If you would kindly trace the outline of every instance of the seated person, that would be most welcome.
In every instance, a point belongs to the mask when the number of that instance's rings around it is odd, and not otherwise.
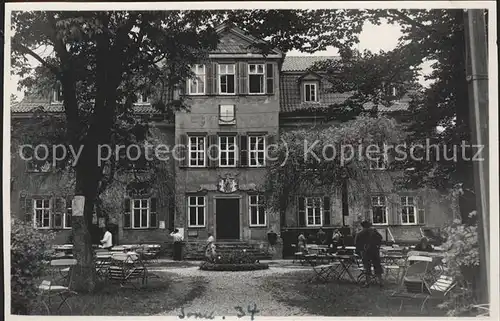
[[[324,245],[326,242],[326,234],[322,228],[320,228],[316,235],[316,244],[320,245]]]
[[[104,228],[104,235],[102,240],[100,240],[101,246],[99,247],[106,249],[111,249],[113,245],[112,242],[112,235],[108,228]]]
[[[433,250],[433,249],[432,245],[430,245],[427,238],[425,237],[423,237],[420,241],[418,245],[416,245],[415,250],[415,251],[432,252]]]

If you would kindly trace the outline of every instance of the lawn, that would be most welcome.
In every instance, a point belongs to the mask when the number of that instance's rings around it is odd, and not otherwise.
[[[86,315],[97,315],[101,316],[110,315],[152,315],[175,309],[185,304],[198,296],[203,294],[206,282],[200,277],[182,278],[171,273],[163,272],[153,272],[157,277],[150,277],[147,284],[143,287],[140,287],[140,282],[136,282],[137,289],[130,285],[122,287],[118,284],[109,284],[102,288],[97,292],[93,294],[79,294],[70,298],[68,301],[71,307],[71,312],[66,307],[57,314]],[[56,303],[51,305],[56,308],[58,304]],[[40,314],[40,312],[35,312],[31,314]]]
[[[312,272],[300,271],[269,277],[264,281],[263,290],[272,292],[278,300],[288,305],[300,307],[309,314],[325,316],[444,316],[446,312],[428,303],[424,311],[420,311],[420,305],[422,301],[415,301],[411,299],[406,299],[400,312],[401,299],[390,298],[389,294],[394,290],[394,285],[388,285],[382,289],[377,286],[366,288],[350,283],[337,283],[333,281],[326,283],[315,282],[311,283],[306,282],[310,277]]]

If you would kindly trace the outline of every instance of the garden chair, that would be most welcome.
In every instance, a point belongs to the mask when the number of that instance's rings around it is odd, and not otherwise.
[[[402,283],[396,291],[391,294],[391,297],[396,297],[401,298],[400,311],[403,305],[403,299],[422,299],[421,310],[423,310],[427,301],[433,298],[438,298],[442,299],[449,294],[450,290],[455,286],[455,281],[444,273],[445,270],[440,268],[437,264],[437,260],[434,258],[422,256],[410,256],[407,260],[406,269],[404,274]]]
[[[78,293],[70,289],[72,282],[73,271],[72,267],[76,265],[77,261],[73,259],[60,259],[50,261],[51,271],[51,275],[50,273],[51,280],[42,280],[42,281],[38,288],[40,290],[39,303],[38,301],[40,307],[44,307],[49,316],[53,312],[60,312],[62,307],[66,305],[71,315],[72,309],[68,301],[69,298]],[[59,304],[55,310],[51,309],[55,298],[60,298]]]
[[[122,287],[127,284],[131,284],[135,288],[137,288],[133,281],[137,280],[141,280],[141,284],[144,285],[147,283],[147,270],[143,263],[140,259],[136,253],[121,253],[119,254],[115,254],[111,257],[112,263],[109,267],[107,272],[108,280],[118,282]]]

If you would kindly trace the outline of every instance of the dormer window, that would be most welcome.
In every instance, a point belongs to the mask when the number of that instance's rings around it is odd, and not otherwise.
[[[306,102],[317,102],[318,100],[318,87],[316,82],[306,82],[303,84],[304,100]]]
[[[63,96],[62,87],[59,85],[58,84],[54,90],[53,89],[52,98],[52,103],[62,103],[63,101]]]
[[[138,95],[137,104],[148,104],[150,103],[149,96],[147,92],[143,92],[139,94]]]

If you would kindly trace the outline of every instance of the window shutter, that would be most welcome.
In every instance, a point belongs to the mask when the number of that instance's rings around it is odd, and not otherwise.
[[[63,227],[63,218],[65,211],[65,198],[56,197],[52,199],[52,206],[53,204],[52,212],[53,216],[52,217],[52,227],[55,228],[59,229]]]
[[[151,201],[150,208],[150,227],[153,228],[157,228],[158,226],[157,204],[157,198],[154,197],[149,200]]]
[[[72,226],[71,222],[72,216],[72,205],[73,197],[71,196],[67,196],[66,199],[66,212],[65,222],[66,222],[64,227],[68,227],[68,228]]]
[[[20,200],[20,205],[21,213],[23,213],[24,217],[24,221],[29,222],[33,222],[34,220],[33,203],[33,199],[25,196],[26,195],[21,195]]]
[[[269,94],[274,94],[274,64],[270,63],[267,63],[266,66],[266,93]]]
[[[178,150],[179,152],[179,167],[186,167],[188,163],[188,150],[187,152],[188,146],[188,139],[187,135],[183,134],[181,134],[179,140],[180,138],[180,145]]]
[[[125,198],[124,201],[124,216],[123,227],[126,228],[131,228],[131,199],[129,198]]]
[[[305,198],[303,197],[298,197],[298,222],[300,227],[302,227],[306,226],[306,219],[305,202]]]
[[[213,95],[217,95],[218,93],[218,76],[217,78],[218,70],[218,64],[214,62],[211,65],[211,72],[210,77],[212,80],[211,88],[209,89]]]
[[[331,216],[330,214],[331,212],[330,197],[323,197],[323,216],[324,214],[323,221],[323,225],[325,226],[329,226],[331,221]]]
[[[237,74],[238,80],[238,93],[242,95],[246,95],[248,92],[248,64],[245,62],[239,62],[238,65],[238,76]]]
[[[418,197],[416,198],[417,202],[416,206],[417,208],[417,224],[425,224],[425,211],[423,199],[422,197]]]
[[[217,135],[209,135],[208,138],[208,147],[210,147],[209,151],[209,167],[212,168],[216,168],[218,164],[218,155],[219,148],[218,144]]]
[[[238,160],[239,162],[239,166],[242,167],[247,167],[249,163],[248,143],[248,136],[246,135],[242,135],[240,136],[239,137],[239,151],[240,151]]]

